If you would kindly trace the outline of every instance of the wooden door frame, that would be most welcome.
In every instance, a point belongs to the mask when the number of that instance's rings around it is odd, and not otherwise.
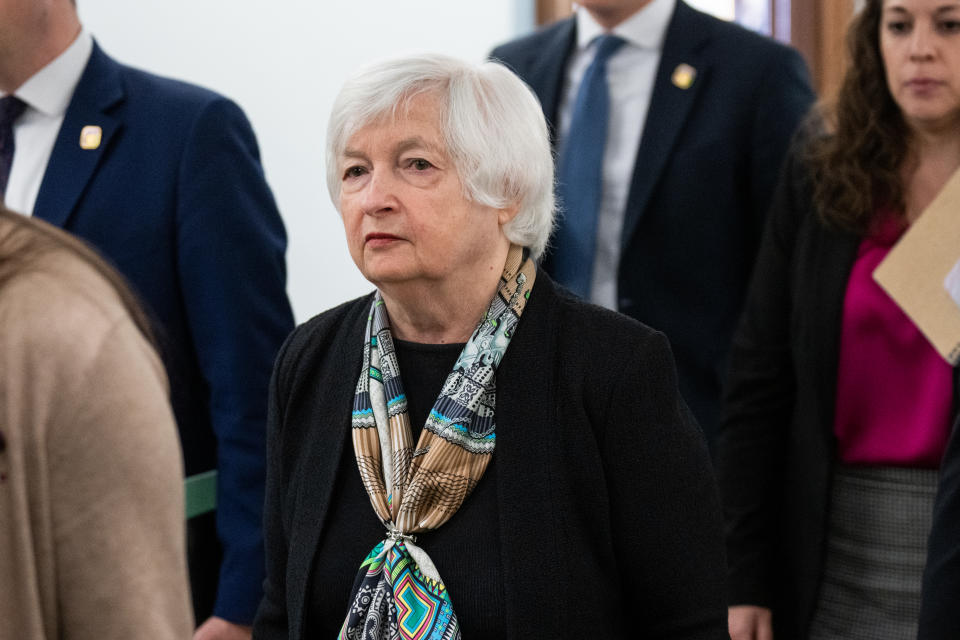
[[[848,25],[854,13],[854,0],[794,0],[790,3],[791,21],[790,43],[803,54],[810,69],[815,88],[822,97],[831,98],[839,88],[847,62],[845,38]]]

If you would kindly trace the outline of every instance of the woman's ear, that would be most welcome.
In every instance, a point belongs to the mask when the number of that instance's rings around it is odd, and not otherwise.
[[[520,203],[515,203],[503,208],[497,210],[498,216],[498,221],[501,227],[513,220],[519,212]]]

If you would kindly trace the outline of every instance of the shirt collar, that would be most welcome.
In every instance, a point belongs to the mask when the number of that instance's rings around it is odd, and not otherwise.
[[[93,48],[93,38],[86,29],[82,28],[80,33],[70,46],[57,57],[37,72],[15,91],[15,95],[24,101],[31,107],[48,116],[62,116],[66,111],[75,89],[88,62]]]
[[[653,0],[651,2],[615,27],[610,32],[622,38],[632,45],[644,49],[661,50],[668,26],[678,0]],[[576,6],[577,46],[581,51],[587,48],[594,39],[606,32],[596,21],[589,12],[580,6]]]

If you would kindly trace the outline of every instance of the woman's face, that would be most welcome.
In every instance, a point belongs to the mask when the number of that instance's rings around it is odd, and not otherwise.
[[[362,128],[349,139],[339,161],[341,180],[340,207],[351,257],[366,278],[379,287],[396,283],[438,284],[446,280],[466,282],[481,269],[502,269],[502,264],[492,264],[498,248],[509,245],[500,225],[509,219],[506,212],[474,203],[465,198],[458,173],[442,139],[440,103],[433,94],[420,94],[411,100],[406,112]]]
[[[885,68],[888,87],[908,123],[915,129],[934,130],[960,126],[960,0],[884,0],[880,24],[880,46]]]

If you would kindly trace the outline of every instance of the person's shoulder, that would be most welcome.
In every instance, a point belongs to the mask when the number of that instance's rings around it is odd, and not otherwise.
[[[767,56],[758,60],[767,61],[771,55],[775,60],[785,57],[800,59],[799,53],[791,47],[772,38],[733,22],[722,19],[685,5],[684,17],[688,24],[682,25],[685,31],[689,30],[709,37],[713,46],[723,51],[728,55],[737,57],[729,59],[724,58],[726,62],[739,61],[753,66],[757,66],[758,61],[750,56]]]
[[[334,349],[351,348],[359,353],[361,339],[352,339],[363,325],[363,321],[368,317],[373,298],[373,292],[366,295],[341,304],[317,315],[296,327],[281,347],[277,362],[278,371],[285,377],[302,375],[306,363],[315,362]]]
[[[115,62],[119,71],[129,95],[135,98],[141,96],[149,96],[155,99],[161,95],[167,107],[191,107],[195,109],[202,109],[210,104],[222,102],[230,102],[228,98],[210,89],[188,82],[160,75],[121,63]]]
[[[707,50],[726,64],[738,64],[746,68],[757,68],[769,63],[769,59],[779,60],[785,57],[800,59],[800,54],[793,48],[734,22],[723,20],[693,7],[678,0],[678,5],[669,29],[674,35],[688,41],[692,38],[707,43]]]
[[[302,344],[315,341],[333,335],[351,322],[369,312],[374,293],[368,294],[343,303],[318,314],[298,326],[291,335],[291,341],[295,344]]]
[[[597,361],[602,360],[605,354],[621,353],[626,349],[645,349],[664,340],[663,333],[631,317],[613,310],[583,301],[558,285],[556,289],[558,311],[561,319],[561,332],[563,336],[574,341],[598,356]]]
[[[585,405],[598,411],[607,406],[613,389],[631,388],[631,393],[639,393],[644,389],[657,388],[657,393],[676,394],[676,369],[669,341],[662,332],[624,314],[583,301],[559,286],[556,289],[556,300],[550,309],[556,318],[552,325],[557,332],[555,345],[566,387],[575,395],[579,393]]]
[[[124,100],[133,106],[135,113],[142,114],[149,119],[163,124],[166,130],[182,128],[184,119],[194,119],[205,113],[212,111],[222,112],[222,116],[244,114],[239,106],[230,99],[211,89],[189,82],[161,75],[132,66],[113,58],[97,46],[94,51],[91,63],[103,73],[115,73],[123,90]]]
[[[97,357],[107,342],[119,333],[138,333],[117,292],[112,285],[90,265],[65,250],[51,250],[38,257],[31,265],[5,282],[0,290],[0,321],[11,344],[19,343],[25,357],[39,363],[45,361],[78,372]]]
[[[784,162],[781,168],[781,177],[790,180],[793,185],[802,185],[802,192],[812,193],[814,176],[817,170],[817,162],[818,150],[834,142],[834,135],[828,128],[821,111],[815,108],[800,122],[785,155]]]
[[[514,64],[531,55],[541,53],[545,44],[569,35],[573,28],[573,21],[570,17],[543,26],[531,33],[499,45],[492,50],[490,58],[501,61],[509,65]]]
[[[4,284],[3,299],[20,301],[26,308],[33,306],[49,309],[51,317],[61,317],[72,309],[76,309],[75,314],[81,314],[91,321],[111,323],[120,315],[124,313],[122,304],[114,288],[89,264],[66,250],[47,249],[30,264]]]

